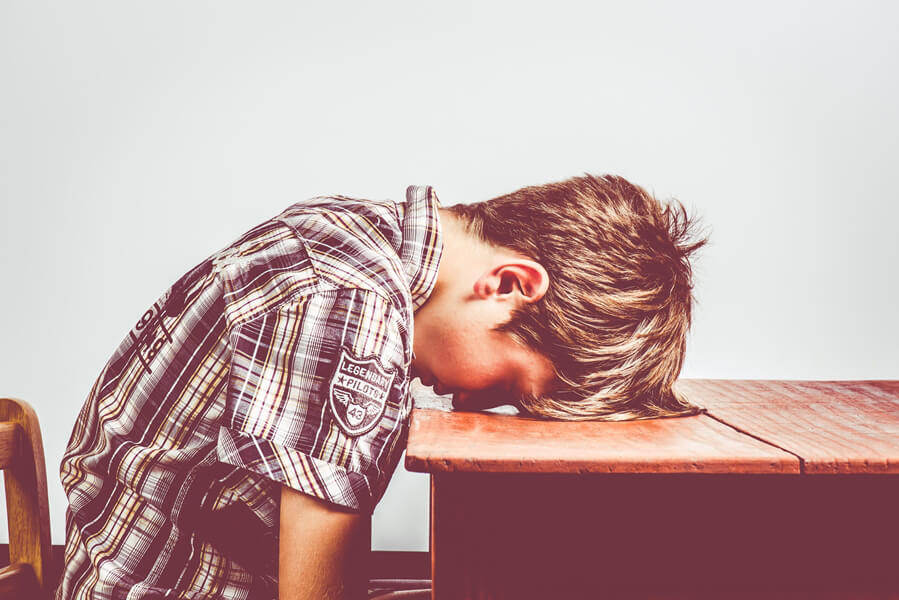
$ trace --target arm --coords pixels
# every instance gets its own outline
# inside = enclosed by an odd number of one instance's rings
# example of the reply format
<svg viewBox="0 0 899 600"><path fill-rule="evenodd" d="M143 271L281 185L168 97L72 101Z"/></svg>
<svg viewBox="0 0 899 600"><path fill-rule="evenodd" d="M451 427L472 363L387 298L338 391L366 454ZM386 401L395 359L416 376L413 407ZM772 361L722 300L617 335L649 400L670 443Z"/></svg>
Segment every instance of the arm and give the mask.
<svg viewBox="0 0 899 600"><path fill-rule="evenodd" d="M366 577L365 559L368 551L368 515L349 512L329 503L304 494L286 486L281 487L279 562L279 600L340 600L365 597Z"/></svg>

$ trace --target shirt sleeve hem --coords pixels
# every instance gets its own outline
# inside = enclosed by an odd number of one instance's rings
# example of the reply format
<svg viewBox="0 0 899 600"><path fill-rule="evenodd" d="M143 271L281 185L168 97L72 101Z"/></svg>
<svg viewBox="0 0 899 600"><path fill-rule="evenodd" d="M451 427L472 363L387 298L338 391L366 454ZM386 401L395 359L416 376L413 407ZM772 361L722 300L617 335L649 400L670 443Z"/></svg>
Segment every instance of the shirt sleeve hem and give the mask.
<svg viewBox="0 0 899 600"><path fill-rule="evenodd" d="M217 444L217 458L222 462L245 469L306 494L352 510L370 512L372 508L373 494L368 479L365 475L313 457L294 449L249 434L220 426Z"/></svg>

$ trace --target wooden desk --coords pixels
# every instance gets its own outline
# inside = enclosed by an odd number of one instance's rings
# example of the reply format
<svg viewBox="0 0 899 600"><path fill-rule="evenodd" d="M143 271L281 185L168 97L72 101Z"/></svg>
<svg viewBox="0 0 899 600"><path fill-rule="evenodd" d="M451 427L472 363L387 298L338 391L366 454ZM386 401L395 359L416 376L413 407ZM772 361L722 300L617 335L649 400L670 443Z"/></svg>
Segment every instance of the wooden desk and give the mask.
<svg viewBox="0 0 899 600"><path fill-rule="evenodd" d="M615 423L545 422L510 416L414 410L406 459L407 469L431 473L431 557L435 600L497 598L899 598L899 382L798 382L693 380L680 382L681 389L708 413L687 418Z"/></svg>

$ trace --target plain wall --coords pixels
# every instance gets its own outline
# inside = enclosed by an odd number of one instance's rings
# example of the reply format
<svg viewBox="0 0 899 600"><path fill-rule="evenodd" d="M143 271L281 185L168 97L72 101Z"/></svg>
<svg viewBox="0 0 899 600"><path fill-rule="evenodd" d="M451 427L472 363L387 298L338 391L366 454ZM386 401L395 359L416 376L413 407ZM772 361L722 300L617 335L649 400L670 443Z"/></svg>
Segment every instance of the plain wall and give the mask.
<svg viewBox="0 0 899 600"><path fill-rule="evenodd" d="M400 199L409 184L432 184L445 205L484 199L526 186L589 172L622 174L664 198L677 197L702 217L712 240L695 265L697 306L684 375L695 377L827 379L899 378L897 243L899 140L899 3L891 2L323 2L0 2L0 394L28 399L42 420L49 476L53 541L63 542L65 501L56 472L76 414L105 362L144 309L184 271L249 228L300 199L321 194ZM374 549L427 549L427 477L400 471L374 518Z"/></svg>

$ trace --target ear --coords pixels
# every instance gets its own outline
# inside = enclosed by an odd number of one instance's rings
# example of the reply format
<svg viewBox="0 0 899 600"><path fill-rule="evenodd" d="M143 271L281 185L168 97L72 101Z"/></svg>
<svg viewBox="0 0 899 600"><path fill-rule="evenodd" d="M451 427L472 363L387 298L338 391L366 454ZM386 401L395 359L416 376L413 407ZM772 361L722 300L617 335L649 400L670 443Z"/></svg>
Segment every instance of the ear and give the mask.
<svg viewBox="0 0 899 600"><path fill-rule="evenodd" d="M531 303L539 301L546 293L549 283L549 277L545 268L538 262L526 259L506 259L482 274L474 284L474 293L479 297L513 298L523 303Z"/></svg>

